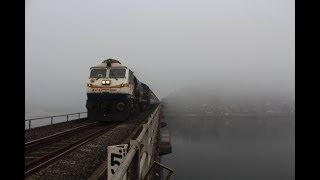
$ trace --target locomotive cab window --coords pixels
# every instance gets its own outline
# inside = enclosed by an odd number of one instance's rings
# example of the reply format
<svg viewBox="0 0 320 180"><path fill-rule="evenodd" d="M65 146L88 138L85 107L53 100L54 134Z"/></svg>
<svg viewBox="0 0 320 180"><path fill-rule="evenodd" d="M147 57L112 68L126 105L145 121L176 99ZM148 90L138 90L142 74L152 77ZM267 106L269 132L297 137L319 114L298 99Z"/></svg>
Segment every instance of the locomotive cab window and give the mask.
<svg viewBox="0 0 320 180"><path fill-rule="evenodd" d="M90 74L90 78L102 78L106 77L106 69L92 69Z"/></svg>
<svg viewBox="0 0 320 180"><path fill-rule="evenodd" d="M109 78L124 78L125 77L126 69L110 69L109 74Z"/></svg>

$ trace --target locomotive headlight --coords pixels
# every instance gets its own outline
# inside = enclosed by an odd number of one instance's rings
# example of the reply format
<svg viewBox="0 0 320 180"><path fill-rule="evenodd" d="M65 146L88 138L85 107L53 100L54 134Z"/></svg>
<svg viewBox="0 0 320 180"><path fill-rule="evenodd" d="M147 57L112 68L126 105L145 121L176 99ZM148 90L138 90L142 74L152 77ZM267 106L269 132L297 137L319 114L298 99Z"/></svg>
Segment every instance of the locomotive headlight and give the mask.
<svg viewBox="0 0 320 180"><path fill-rule="evenodd" d="M110 80L102 80L102 84L105 85L109 85L110 84Z"/></svg>
<svg viewBox="0 0 320 180"><path fill-rule="evenodd" d="M89 83L88 82L87 86L90 87L93 85Z"/></svg>
<svg viewBox="0 0 320 180"><path fill-rule="evenodd" d="M124 84L121 84L121 87L124 87Z"/></svg>

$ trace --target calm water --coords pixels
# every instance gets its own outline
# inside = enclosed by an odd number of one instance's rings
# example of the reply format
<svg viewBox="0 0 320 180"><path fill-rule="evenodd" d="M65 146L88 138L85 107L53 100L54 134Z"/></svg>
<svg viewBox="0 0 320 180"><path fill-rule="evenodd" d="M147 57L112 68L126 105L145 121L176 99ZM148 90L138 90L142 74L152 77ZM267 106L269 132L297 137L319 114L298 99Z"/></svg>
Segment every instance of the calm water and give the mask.
<svg viewBox="0 0 320 180"><path fill-rule="evenodd" d="M294 117L267 117L261 118L257 117L227 118L199 117L193 117L165 116L165 120L171 136L171 143L173 147L173 153L162 157L162 163L175 170L171 179L181 180L192 179L237 180L278 180L295 179L295 164Z"/></svg>

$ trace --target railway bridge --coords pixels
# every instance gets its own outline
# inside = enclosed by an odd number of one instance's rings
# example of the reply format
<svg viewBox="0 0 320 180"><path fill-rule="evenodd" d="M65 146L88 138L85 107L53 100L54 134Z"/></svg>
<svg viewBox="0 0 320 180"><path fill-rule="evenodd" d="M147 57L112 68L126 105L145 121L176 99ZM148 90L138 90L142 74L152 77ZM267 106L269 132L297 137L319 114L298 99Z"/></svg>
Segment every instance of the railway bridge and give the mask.
<svg viewBox="0 0 320 180"><path fill-rule="evenodd" d="M166 123L162 121L161 103L154 101L148 109L143 112L134 115L124 122L101 122L89 121L86 117L86 112L81 112L77 113L29 119L24 120L26 124L25 137L25 179L110 179L115 180L132 179L136 180L149 179L160 179L164 178L168 179L174 171L161 163L161 156L171 153L171 149L170 138L165 127ZM35 127L35 123L48 121L49 125ZM60 119L64 119L63 123Z"/></svg>

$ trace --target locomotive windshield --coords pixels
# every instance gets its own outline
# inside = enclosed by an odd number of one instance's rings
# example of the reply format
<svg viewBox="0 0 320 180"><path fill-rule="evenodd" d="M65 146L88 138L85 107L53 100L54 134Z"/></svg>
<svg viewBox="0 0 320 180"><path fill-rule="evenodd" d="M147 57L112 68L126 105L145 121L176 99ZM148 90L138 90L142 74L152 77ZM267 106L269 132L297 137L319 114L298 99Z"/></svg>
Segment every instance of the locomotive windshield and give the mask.
<svg viewBox="0 0 320 180"><path fill-rule="evenodd" d="M125 76L126 69L110 69L109 78L124 78Z"/></svg>
<svg viewBox="0 0 320 180"><path fill-rule="evenodd" d="M90 78L102 78L106 77L106 69L92 69L90 74Z"/></svg>

